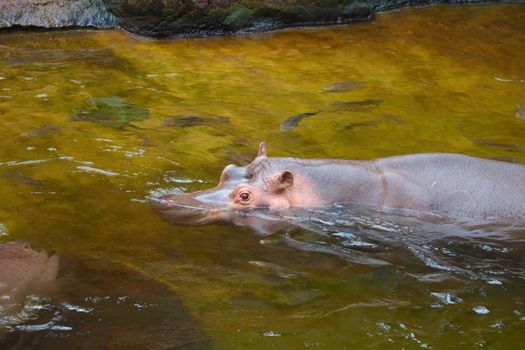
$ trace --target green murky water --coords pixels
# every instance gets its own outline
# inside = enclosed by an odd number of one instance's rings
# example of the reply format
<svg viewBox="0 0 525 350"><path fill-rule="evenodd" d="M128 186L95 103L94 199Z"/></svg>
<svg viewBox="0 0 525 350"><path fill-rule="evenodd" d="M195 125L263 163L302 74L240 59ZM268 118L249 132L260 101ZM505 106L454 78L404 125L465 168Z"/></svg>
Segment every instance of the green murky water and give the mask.
<svg viewBox="0 0 525 350"><path fill-rule="evenodd" d="M420 249L441 249L452 263L469 270L471 258L498 282L436 269L429 264L414 262L409 249L388 249L392 265L379 267L355 263L339 255L301 249L287 242L288 233L278 232L266 237L251 229L233 226L174 227L160 220L147 204L147 197L177 189L187 191L212 186L227 163L245 164L253 158L260 140L266 140L270 155L283 156L367 159L418 152L453 152L525 163L525 121L516 117L517 104L525 104L525 8L523 4L420 8L382 14L372 22L339 27L295 30L257 35L193 40L157 41L131 36L118 31L83 31L0 33L0 241L23 239L38 247L61 254L98 257L118 262L168 286L178 296L209 338L208 344L217 349L278 348L361 349L464 348L521 349L525 348L524 228L515 227L515 234L491 240L456 238L446 252L447 239ZM62 325L78 325L69 330L45 329L46 337L89 346L84 319L94 316L80 312L61 319ZM295 234L305 241L327 245L328 238L305 230ZM287 118L314 112L290 127L280 126ZM147 323L137 312L128 325ZM485 315L474 312L475 306L484 306L491 312ZM79 306L98 308L87 297ZM54 348L70 348L65 341L54 343ZM86 329L95 337L99 328Z"/></svg>

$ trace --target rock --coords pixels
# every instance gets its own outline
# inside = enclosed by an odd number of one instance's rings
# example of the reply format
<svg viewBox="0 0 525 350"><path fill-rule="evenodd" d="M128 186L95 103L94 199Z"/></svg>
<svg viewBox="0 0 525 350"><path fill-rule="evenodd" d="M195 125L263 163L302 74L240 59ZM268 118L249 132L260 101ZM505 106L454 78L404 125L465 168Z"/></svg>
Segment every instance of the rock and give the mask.
<svg viewBox="0 0 525 350"><path fill-rule="evenodd" d="M109 12L102 0L2 0L0 3L0 28L10 27L14 26L54 28L71 27L86 27L109 28L116 27L117 23L115 16Z"/></svg>
<svg viewBox="0 0 525 350"><path fill-rule="evenodd" d="M371 107L378 107L384 101L380 100L368 99L367 100L357 101L337 101L332 103L331 106L336 109L340 109L344 110L355 111L365 110Z"/></svg>
<svg viewBox="0 0 525 350"><path fill-rule="evenodd" d="M358 20L370 19L373 10L368 4L345 0L300 1L296 0L281 1L277 0L207 0L105 0L108 7L118 18L119 23L124 29L140 34L152 36L196 36L213 35L237 32L252 32L276 29L293 26L333 23L346 23Z"/></svg>
<svg viewBox="0 0 525 350"><path fill-rule="evenodd" d="M220 116L208 118L205 118L198 115L185 115L179 115L169 116L165 118L162 124L164 126L182 127L180 128L199 126L207 125L228 124L230 119L227 117Z"/></svg>
<svg viewBox="0 0 525 350"><path fill-rule="evenodd" d="M286 132L290 132L294 130L299 124L303 119L311 117L319 113L320 112L308 112L293 116L286 119L282 122L280 126L280 130Z"/></svg>
<svg viewBox="0 0 525 350"><path fill-rule="evenodd" d="M158 37L190 37L273 30L287 27L347 23L370 19L375 12L410 6L427 5L435 3L465 3L495 1L497 0L321 0L317 1L307 0L0 0L0 28L13 26L58 27L87 26L102 28L109 28L117 25L129 31L139 34Z"/></svg>
<svg viewBox="0 0 525 350"><path fill-rule="evenodd" d="M47 125L25 132L21 133L21 136L26 137L44 137L61 130L61 126L52 124L48 125Z"/></svg>

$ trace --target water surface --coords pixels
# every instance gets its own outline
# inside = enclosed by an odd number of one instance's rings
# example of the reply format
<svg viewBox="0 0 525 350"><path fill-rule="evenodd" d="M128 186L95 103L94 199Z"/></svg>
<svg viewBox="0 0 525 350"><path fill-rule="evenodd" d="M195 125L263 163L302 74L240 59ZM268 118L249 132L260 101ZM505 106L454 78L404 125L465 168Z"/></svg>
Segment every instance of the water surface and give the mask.
<svg viewBox="0 0 525 350"><path fill-rule="evenodd" d="M255 35L193 40L157 41L131 36L119 31L13 32L0 35L0 241L23 239L40 248L60 254L114 262L169 287L207 335L208 344L218 349L318 348L323 349L379 348L383 349L452 348L523 349L525 345L525 277L525 229L519 225L400 213L385 213L336 207L320 212L292 212L267 230L227 225L180 227L163 223L149 207L146 198L171 191L191 191L213 186L227 163L247 164L254 157L259 141L266 140L270 155L280 156L366 159L419 152L455 152L525 164L525 122L516 116L517 104L525 104L525 6L516 4L418 8L380 14L375 21L337 27L292 30ZM23 325L47 325L41 328L17 328L27 336L53 340L54 350L74 344L96 346L95 337L88 337L84 331L103 332L99 327L90 328L104 290L84 291L84 279L68 278L70 294L60 294L44 299L49 311L29 317ZM139 313L142 303L137 301L134 314L121 327L136 330L137 325L155 324ZM90 312L63 311L75 289L90 294L73 304ZM118 298L133 294L124 288L107 302L119 311ZM117 278L115 267L95 272ZM261 213L270 222L277 220L271 213ZM150 347L163 348L148 338Z"/></svg>

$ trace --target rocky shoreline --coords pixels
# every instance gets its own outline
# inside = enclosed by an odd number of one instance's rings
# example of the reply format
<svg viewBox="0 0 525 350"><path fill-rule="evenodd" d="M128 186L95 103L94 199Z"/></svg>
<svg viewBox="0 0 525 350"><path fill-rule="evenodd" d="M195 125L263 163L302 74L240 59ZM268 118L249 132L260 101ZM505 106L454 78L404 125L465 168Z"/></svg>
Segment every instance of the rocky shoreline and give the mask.
<svg viewBox="0 0 525 350"><path fill-rule="evenodd" d="M496 2L489 0L311 0L2 0L0 4L0 29L11 28L65 28L76 27L115 28L119 27L136 34L155 37L195 37L267 31L291 27L349 23L371 19L376 12L395 9L407 6L421 6L435 4L450 4Z"/></svg>

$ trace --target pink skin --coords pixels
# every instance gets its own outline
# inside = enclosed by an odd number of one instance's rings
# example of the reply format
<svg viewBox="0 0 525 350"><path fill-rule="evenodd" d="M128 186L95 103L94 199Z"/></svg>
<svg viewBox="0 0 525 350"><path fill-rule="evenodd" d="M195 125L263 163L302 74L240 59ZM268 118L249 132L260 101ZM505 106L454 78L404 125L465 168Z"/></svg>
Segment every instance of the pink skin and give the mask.
<svg viewBox="0 0 525 350"><path fill-rule="evenodd" d="M369 205L379 208L395 208L429 212L446 212L461 216L507 218L518 221L525 221L525 166L521 165L454 154L418 154L363 161L323 159L317 160L267 157L266 146L261 142L258 154L254 161L244 168L229 164L223 171L219 185L212 189L186 194L173 194L152 200L152 206L166 220L173 223L199 224L224 220L232 220L232 213L242 209L262 207L278 210L294 206L325 206L337 203L355 203Z"/></svg>

